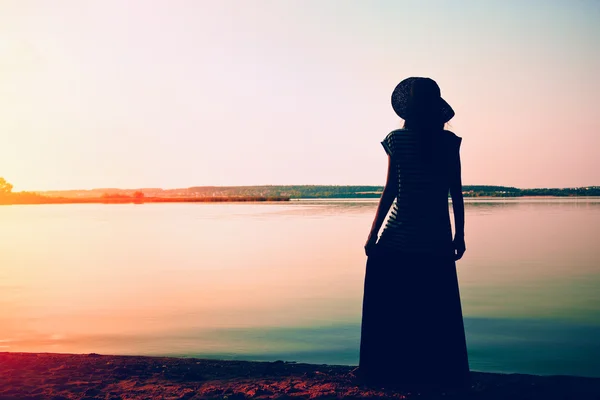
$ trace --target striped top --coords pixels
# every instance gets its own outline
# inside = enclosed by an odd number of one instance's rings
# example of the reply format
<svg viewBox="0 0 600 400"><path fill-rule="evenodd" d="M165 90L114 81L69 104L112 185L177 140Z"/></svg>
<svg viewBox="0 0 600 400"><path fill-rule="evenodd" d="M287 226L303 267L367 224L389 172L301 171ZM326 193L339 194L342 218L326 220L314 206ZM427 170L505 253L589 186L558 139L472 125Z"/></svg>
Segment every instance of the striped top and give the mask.
<svg viewBox="0 0 600 400"><path fill-rule="evenodd" d="M451 132L446 130L430 133L429 141L421 132L405 129L391 131L383 140L382 145L396 167L398 183L398 190L392 210L378 243L383 246L405 252L443 253L452 251L452 234L449 214L448 195L451 183L460 181L460 159L459 152L462 139Z"/></svg>

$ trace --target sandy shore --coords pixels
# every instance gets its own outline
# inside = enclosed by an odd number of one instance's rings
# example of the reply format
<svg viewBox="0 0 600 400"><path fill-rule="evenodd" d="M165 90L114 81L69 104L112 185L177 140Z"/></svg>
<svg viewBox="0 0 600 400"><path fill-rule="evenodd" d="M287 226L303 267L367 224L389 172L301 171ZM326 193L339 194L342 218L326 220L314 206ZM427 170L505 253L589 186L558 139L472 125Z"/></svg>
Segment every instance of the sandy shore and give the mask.
<svg viewBox="0 0 600 400"><path fill-rule="evenodd" d="M511 374L473 373L473 384L470 393L411 393L364 385L352 373L353 367L271 362L228 361L181 358L123 356L17 353L0 353L0 399L205 399L330 399L382 398L412 399L600 399L600 378L590 378L555 376L551 377Z"/></svg>

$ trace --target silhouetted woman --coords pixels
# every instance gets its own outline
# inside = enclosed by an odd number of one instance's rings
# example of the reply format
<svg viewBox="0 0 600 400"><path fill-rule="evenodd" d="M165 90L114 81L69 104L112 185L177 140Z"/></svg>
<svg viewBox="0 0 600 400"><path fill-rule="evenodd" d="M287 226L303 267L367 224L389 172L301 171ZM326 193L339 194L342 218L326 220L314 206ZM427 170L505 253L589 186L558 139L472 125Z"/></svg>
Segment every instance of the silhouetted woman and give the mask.
<svg viewBox="0 0 600 400"><path fill-rule="evenodd" d="M465 251L464 232L464 206L462 194L460 157L459 153L461 138L443 127L454 115L454 110L441 98L439 86L430 78L408 78L398 84L392 95L392 108L404 121L404 128L393 131L386 136L382 143L389 159L387 180L365 248L367 258L362 317L359 374L369 382L420 387L467 387L469 380L469 368L455 261L461 258ZM451 196L454 214L455 233L453 238L448 205L448 192ZM378 233L392 204L393 208L385 228L378 240Z"/></svg>

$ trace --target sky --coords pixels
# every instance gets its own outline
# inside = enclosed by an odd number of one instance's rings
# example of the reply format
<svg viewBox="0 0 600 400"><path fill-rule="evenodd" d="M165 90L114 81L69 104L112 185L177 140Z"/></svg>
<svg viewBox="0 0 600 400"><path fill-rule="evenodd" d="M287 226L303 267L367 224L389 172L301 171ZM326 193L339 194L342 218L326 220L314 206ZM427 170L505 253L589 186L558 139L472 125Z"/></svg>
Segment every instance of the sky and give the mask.
<svg viewBox="0 0 600 400"><path fill-rule="evenodd" d="M213 185L309 184L384 185L388 159L379 141L403 123L390 107L390 94L398 82L409 76L428 76L437 81L456 114L448 128L464 139L461 150L464 184L504 185L525 188L600 185L600 120L598 114L600 98L600 1L568 0L445 1L261 0L132 0L127 2L115 0L0 0L0 174L18 191L105 188L183 187Z"/></svg>

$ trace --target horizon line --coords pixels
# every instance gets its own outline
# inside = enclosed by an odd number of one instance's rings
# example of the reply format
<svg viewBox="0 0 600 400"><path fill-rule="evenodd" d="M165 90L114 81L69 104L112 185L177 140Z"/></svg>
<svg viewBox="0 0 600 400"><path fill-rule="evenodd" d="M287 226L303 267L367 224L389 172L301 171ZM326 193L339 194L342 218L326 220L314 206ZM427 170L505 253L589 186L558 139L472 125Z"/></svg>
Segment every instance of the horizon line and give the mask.
<svg viewBox="0 0 600 400"><path fill-rule="evenodd" d="M147 190L151 189L156 190L186 190L192 188L235 188L258 187L289 186L317 186L350 187L359 186L366 187L379 187L383 188L386 185L364 184L256 184L254 185L195 185L184 187L130 187L126 188L120 187L99 187L83 189L82 188L68 189L54 189L32 190L21 190L18 192L51 192L74 191L117 190ZM598 188L600 185L573 186L553 187L548 186L542 187L521 187L497 184L463 184L462 187L476 186L512 188L521 190L536 189L569 189L592 188Z"/></svg>

